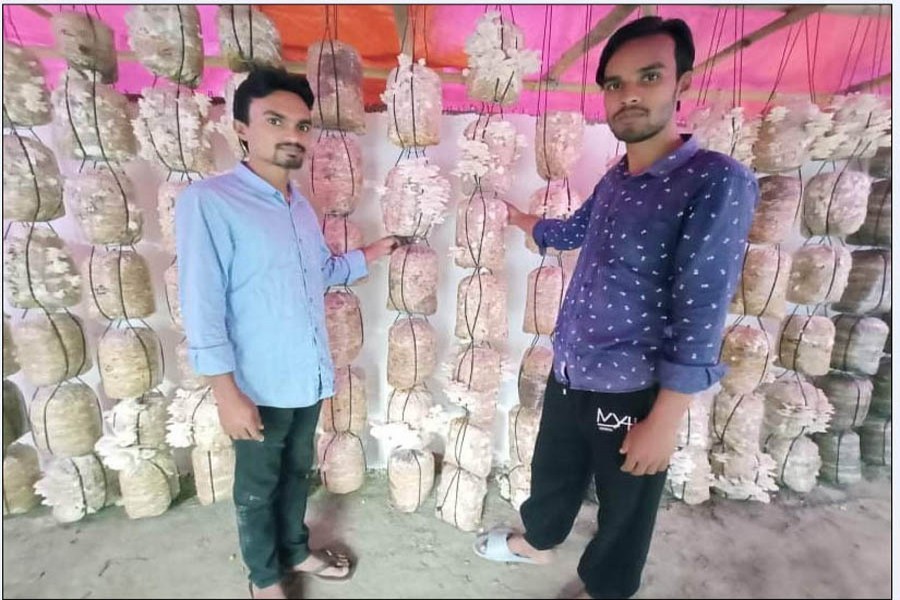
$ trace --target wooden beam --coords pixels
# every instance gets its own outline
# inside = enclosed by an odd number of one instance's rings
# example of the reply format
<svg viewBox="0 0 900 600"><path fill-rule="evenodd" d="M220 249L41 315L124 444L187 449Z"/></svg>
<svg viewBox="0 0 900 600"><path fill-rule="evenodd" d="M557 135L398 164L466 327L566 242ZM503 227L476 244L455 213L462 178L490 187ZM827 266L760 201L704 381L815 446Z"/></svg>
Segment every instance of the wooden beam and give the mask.
<svg viewBox="0 0 900 600"><path fill-rule="evenodd" d="M842 94L848 94L861 91L872 88L878 87L886 83L891 83L892 75L891 71L875 78L852 85L837 93Z"/></svg>
<svg viewBox="0 0 900 600"><path fill-rule="evenodd" d="M52 14L48 11L42 7L37 5L24 5L24 7L30 10L36 14L42 17L47 19L51 18Z"/></svg>
<svg viewBox="0 0 900 600"><path fill-rule="evenodd" d="M650 16L657 16L658 11L657 9L657 5L642 5L641 9L641 13L643 17Z"/></svg>
<svg viewBox="0 0 900 600"><path fill-rule="evenodd" d="M54 47L38 46L29 46L28 49L41 59L62 59L60 54ZM743 99L751 102L756 101L765 102L770 96L771 90L745 89L741 91ZM581 82L562 82L548 90L554 93L582 93L582 86ZM363 66L363 75L366 79L385 80L389 77L390 70ZM465 84L461 71L437 71L443 83L452 84ZM730 88L726 90L711 90L707 92L710 101L720 98L728 101L732 100L733 92ZM204 58L204 65L215 67L227 67L226 59L215 55L209 55ZM298 61L285 61L284 65L290 72L306 74L306 63ZM531 79L523 81L523 88L530 91L545 90L544 83L535 79ZM122 63L138 61L137 56L134 52L119 51L116 58ZM590 80L583 89L588 96L599 96L603 91ZM890 73L870 82L859 84L853 87L872 86L882 83L881 79L890 79ZM683 99L696 99L700 93L700 89L690 89L684 94ZM809 94L805 92L796 94L788 93L780 94L788 98L808 98Z"/></svg>
<svg viewBox="0 0 900 600"><path fill-rule="evenodd" d="M411 49L414 43L414 40L411 41L411 31L409 25L409 5L393 5L393 9L395 21L395 26L400 49L400 53L412 54Z"/></svg>
<svg viewBox="0 0 900 600"><path fill-rule="evenodd" d="M888 5L866 4L833 4L823 6L821 12L829 14L840 14L844 15L889 18L891 17L891 7ZM748 10L773 12L771 11L787 12L797 6L796 4L791 5L777 4L741 4L740 8ZM734 4L728 5L708 5L709 7L720 8L735 8Z"/></svg>
<svg viewBox="0 0 900 600"><path fill-rule="evenodd" d="M579 40L568 49L551 68L548 75L548 80L552 82L559 82L562 75L578 58L610 36L627 17L639 7L636 5L617 5L610 12L595 25L587 35Z"/></svg>
<svg viewBox="0 0 900 600"><path fill-rule="evenodd" d="M729 57L742 48L746 48L777 31L801 21L809 16L822 10L823 5L800 5L787 11L784 15L742 38L694 68L695 73L705 68L709 68ZM731 7L737 9L736 5Z"/></svg>

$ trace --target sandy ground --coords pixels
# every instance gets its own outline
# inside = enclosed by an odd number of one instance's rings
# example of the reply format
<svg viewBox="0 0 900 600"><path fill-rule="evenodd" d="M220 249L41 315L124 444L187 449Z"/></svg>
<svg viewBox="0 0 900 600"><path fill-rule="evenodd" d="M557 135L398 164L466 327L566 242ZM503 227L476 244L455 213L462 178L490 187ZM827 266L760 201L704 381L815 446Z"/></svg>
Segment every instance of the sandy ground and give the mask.
<svg viewBox="0 0 900 600"><path fill-rule="evenodd" d="M848 491L820 487L804 498L784 493L770 505L715 500L698 508L664 500L640 598L888 598L891 592L891 485L886 475L871 478ZM3 598L247 598L246 577L238 552L232 504L204 507L190 497L159 518L131 522L118 506L74 524L58 525L45 508L3 522ZM363 490L346 497L334 497L318 489L310 503L313 546L346 542L361 560L354 581L342 584L295 581L291 597L352 598L556 598L576 590L575 564L595 525L596 506L586 503L567 542L560 547L557 563L548 567L496 564L481 560L471 552L474 535L458 531L433 517L433 501L411 516L389 510L385 475L373 472ZM517 514L498 497L496 485L491 485L484 524L518 523Z"/></svg>

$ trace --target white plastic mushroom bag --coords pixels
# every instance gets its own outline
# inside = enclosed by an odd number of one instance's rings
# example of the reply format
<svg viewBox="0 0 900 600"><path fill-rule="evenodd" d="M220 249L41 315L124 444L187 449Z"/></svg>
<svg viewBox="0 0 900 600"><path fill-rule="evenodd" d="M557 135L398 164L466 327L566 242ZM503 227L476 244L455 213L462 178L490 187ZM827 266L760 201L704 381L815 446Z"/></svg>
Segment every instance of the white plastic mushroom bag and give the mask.
<svg viewBox="0 0 900 600"><path fill-rule="evenodd" d="M758 182L760 195L748 239L753 244L777 244L785 242L789 239L799 208L802 197L802 181L798 178L779 175L761 177Z"/></svg>
<svg viewBox="0 0 900 600"><path fill-rule="evenodd" d="M810 376L824 375L829 371L835 335L835 329L833 323L827 317L793 315L786 319L782 328L779 345L779 363L781 367L797 371Z"/></svg>
<svg viewBox="0 0 900 600"><path fill-rule="evenodd" d="M327 292L324 299L326 318L326 325L331 355L335 368L346 366L353 362L360 353L363 342L363 324L362 315L358 298L348 290L337 290Z"/></svg>
<svg viewBox="0 0 900 600"><path fill-rule="evenodd" d="M432 227L443 222L451 191L450 182L441 175L439 167L429 163L426 157L401 160L387 174L384 186L377 188L376 192L380 196L384 227L388 234L409 237L426 237Z"/></svg>
<svg viewBox="0 0 900 600"><path fill-rule="evenodd" d="M50 386L85 373L91 369L92 361L86 345L85 333L80 319L67 313L45 313L35 312L16 325L12 334L16 344L18 361L27 381L34 386Z"/></svg>
<svg viewBox="0 0 900 600"><path fill-rule="evenodd" d="M7 450L3 460L2 495L4 516L26 513L38 505L40 500L34 489L34 485L40 479L41 474L37 451L33 447L22 444L12 444Z"/></svg>
<svg viewBox="0 0 900 600"><path fill-rule="evenodd" d="M388 336L388 356L387 377L389 385L398 388L411 388L422 383L433 374L436 364L436 335L433 327L422 318L405 318L399 320L390 328Z"/></svg>
<svg viewBox="0 0 900 600"><path fill-rule="evenodd" d="M177 199L180 193L188 186L189 182L185 181L179 181L175 182L163 182L160 186L157 193L157 205L159 218L159 222L163 246L167 252L173 255L177 253L175 231L175 208Z"/></svg>
<svg viewBox="0 0 900 600"><path fill-rule="evenodd" d="M154 331L147 328L129 326L124 329L114 329L106 332L99 342L98 349L98 360L103 387L106 394L112 398L131 398L140 396L160 384L162 379L161 349L159 339Z"/></svg>
<svg viewBox="0 0 900 600"><path fill-rule="evenodd" d="M865 220L859 230L847 238L851 244L887 247L891 247L892 234L891 230L892 216L892 182L888 180L874 182L872 186L868 201Z"/></svg>
<svg viewBox="0 0 900 600"><path fill-rule="evenodd" d="M816 434L814 441L819 447L822 464L820 470L820 478L829 483L839 486L845 486L857 483L862 479L860 437L852 431L830 433Z"/></svg>
<svg viewBox="0 0 900 600"><path fill-rule="evenodd" d="M802 232L806 237L817 236L829 236L843 238L857 231L865 221L868 197L871 189L871 178L865 173L849 170L843 170L839 172L818 174L810 179L805 186L802 211Z"/></svg>
<svg viewBox="0 0 900 600"><path fill-rule="evenodd" d="M154 290L152 286L149 266L146 259L135 251L121 248L94 254L88 262L88 266L92 301L91 307L94 314L110 320L122 318L137 319L149 317L156 311Z"/></svg>
<svg viewBox="0 0 900 600"><path fill-rule="evenodd" d="M365 132L365 121L364 102L362 89L363 77L361 59L356 49L346 43L330 38L310 45L307 55L307 76L316 100L312 113L313 124L324 129L334 129L361 134Z"/></svg>
<svg viewBox="0 0 900 600"><path fill-rule="evenodd" d="M14 134L3 136L3 151L4 157L2 169L3 183L2 197L3 201L3 218L18 221L49 221L65 216L65 206L63 202L63 179L52 150L34 138ZM4 96L10 83L4 85ZM4 108L8 106L4 101Z"/></svg>
<svg viewBox="0 0 900 600"><path fill-rule="evenodd" d="M65 59L68 66L83 71L94 71L98 81L105 83L115 83L118 77L117 64L117 54L115 46L115 34L111 27L98 17L72 10L61 11L50 15L50 23L56 43L56 48Z"/></svg>
<svg viewBox="0 0 900 600"><path fill-rule="evenodd" d="M40 126L49 123L51 119L51 107L43 69L40 61L30 49L3 40L3 68L2 75L4 83L2 95L3 113L3 126L14 125L28 127Z"/></svg>
<svg viewBox="0 0 900 600"><path fill-rule="evenodd" d="M443 465L439 484L436 491L436 516L463 531L475 531L481 523L487 489L486 479L477 476L446 462Z"/></svg>
<svg viewBox="0 0 900 600"><path fill-rule="evenodd" d="M553 350L543 346L535 346L526 350L523 356L518 376L518 397L520 405L531 408L539 408L543 405L544 395L553 364Z"/></svg>
<svg viewBox="0 0 900 600"><path fill-rule="evenodd" d="M136 156L137 144L129 114L127 98L111 86L99 83L73 69L69 69L62 74L60 81L51 94L53 105L56 144L62 157L101 162L127 162Z"/></svg>
<svg viewBox="0 0 900 600"><path fill-rule="evenodd" d="M143 212L132 201L136 196L132 181L121 168L112 169L103 167L65 178L64 197L69 206L74 207L75 214L82 232L89 243L94 245L131 244L138 242L143 236ZM172 224L173 248L174 254L174 223ZM174 198L171 212L174 220Z"/></svg>
<svg viewBox="0 0 900 600"><path fill-rule="evenodd" d="M51 461L41 479L35 483L35 491L44 498L42 504L52 507L52 515L58 522L65 523L77 522L89 514L93 514L108 506L112 505L120 498L117 477L107 470L97 455L93 454Z"/></svg>
<svg viewBox="0 0 900 600"><path fill-rule="evenodd" d="M415 314L432 315L437 311L438 259L436 252L425 244L412 244L401 246L392 252L389 265L388 292L387 309Z"/></svg>
<svg viewBox="0 0 900 600"><path fill-rule="evenodd" d="M792 257L792 265L786 299L793 304L807 304L811 305L836 302L841 298L847 285L851 267L852 256L849 250L842 246L812 245L800 248Z"/></svg>
<svg viewBox="0 0 900 600"><path fill-rule="evenodd" d="M169 399L159 392L150 392L139 398L130 398L119 401L106 415L106 420L109 425L113 435L121 446L165 447L166 443Z"/></svg>
<svg viewBox="0 0 900 600"><path fill-rule="evenodd" d="M203 74L204 58L204 49L201 35L200 16L198 8L193 5L135 5L124 17L128 26L130 47L136 52L140 63L154 74L191 87L197 87Z"/></svg>
<svg viewBox="0 0 900 600"><path fill-rule="evenodd" d="M27 309L42 307L49 310L75 306L82 300L81 277L63 239L49 229L36 228L4 240L4 271L3 278L9 303L16 308Z"/></svg>
<svg viewBox="0 0 900 600"><path fill-rule="evenodd" d="M455 465L479 477L486 478L490 473L492 462L492 438L490 432L475 426L465 417L459 417L450 422L445 454L445 462Z"/></svg>
<svg viewBox="0 0 900 600"><path fill-rule="evenodd" d="M837 372L833 372L817 379L816 384L820 387L827 397L834 410L830 423L829 432L847 431L862 425L868 414L871 402L873 385L869 379L854 376L849 374Z"/></svg>
<svg viewBox="0 0 900 600"><path fill-rule="evenodd" d="M473 100L507 105L516 103L522 90L524 77L539 70L541 58L539 52L527 49L522 29L508 19L504 19L500 11L489 11L479 18L474 31L466 38L465 47L467 58L467 68L463 72L468 96Z"/></svg>
<svg viewBox="0 0 900 600"><path fill-rule="evenodd" d="M232 440L221 426L216 403L210 387L194 391L177 389L168 407L169 417L167 424L166 442L174 448L184 448L192 446L205 450L219 450L232 447Z"/></svg>
<svg viewBox="0 0 900 600"><path fill-rule="evenodd" d="M792 260L789 252L778 247L762 246L758 247L750 247L747 251L740 279L730 306L729 312L741 315L781 318L785 313L785 298L791 272Z"/></svg>
<svg viewBox="0 0 900 600"><path fill-rule="evenodd" d="M870 415L859 430L862 460L868 465L891 467L892 428L891 419Z"/></svg>
<svg viewBox="0 0 900 600"><path fill-rule="evenodd" d="M424 58L414 62L408 54L399 54L398 59L398 66L393 68L388 75L385 88L380 97L387 109L388 125L388 138L393 144L405 148L416 148L437 145L440 141L440 130L442 118L442 81L437 72L425 66Z"/></svg>
<svg viewBox="0 0 900 600"><path fill-rule="evenodd" d="M144 88L138 104L138 115L134 122L134 130L140 146L140 156L149 162L160 166L168 173L174 172L208 174L214 171L214 158L210 134L214 126L208 119L211 99L203 93L159 88Z"/></svg>
<svg viewBox="0 0 900 600"><path fill-rule="evenodd" d="M762 397L756 394L732 395L722 392L715 397L712 408L711 432L716 442L725 444L729 449L745 452L752 452L758 450L760 441L764 415L764 402Z"/></svg>
<svg viewBox="0 0 900 600"><path fill-rule="evenodd" d="M217 30L220 46L230 71L246 71L258 66L272 66L277 67L281 65L281 39L277 28L270 18L257 7L250 5L219 5L216 16Z"/></svg>
<svg viewBox="0 0 900 600"><path fill-rule="evenodd" d="M335 369L335 388L333 396L322 401L320 416L320 422L324 431L329 432L351 432L360 434L364 431L368 416L365 372L359 368L350 366Z"/></svg>
<svg viewBox="0 0 900 600"><path fill-rule="evenodd" d="M102 434L102 417L98 399L92 388L81 382L68 382L56 387L48 387L40 388L28 407L35 445L41 450L60 458L65 458L90 454Z"/></svg>
<svg viewBox="0 0 900 600"><path fill-rule="evenodd" d="M728 370L721 381L722 388L733 394L741 394L750 393L767 379L770 364L772 360L772 351L767 333L763 330L741 325L735 325L727 329L722 343L721 358L722 363L728 366Z"/></svg>
<svg viewBox="0 0 900 600"><path fill-rule="evenodd" d="M357 136L340 132L335 134L324 133L311 149L308 172L310 200L326 214L346 216L354 211L362 195L363 185L363 167L361 146Z"/></svg>
<svg viewBox="0 0 900 600"><path fill-rule="evenodd" d="M416 429L421 428L425 419L433 405L433 395L423 385L407 389L393 389L388 397L387 419L388 423L404 422Z"/></svg>
<svg viewBox="0 0 900 600"><path fill-rule="evenodd" d="M523 329L527 333L542 335L550 335L554 332L559 311L564 294L565 277L562 267L542 266L530 272L528 276L528 287Z"/></svg>
<svg viewBox="0 0 900 600"><path fill-rule="evenodd" d="M435 468L434 455L430 452L422 450L406 448L398 448L391 452L388 462L388 483L391 506L397 510L407 513L415 512L422 505L434 486Z"/></svg>
<svg viewBox="0 0 900 600"><path fill-rule="evenodd" d="M9 446L20 438L29 428L23 396L18 387L11 381L3 380L2 387L2 446L4 455Z"/></svg>
<svg viewBox="0 0 900 600"><path fill-rule="evenodd" d="M822 465L818 446L809 438L804 435L792 437L774 437L766 445L766 452L771 455L777 464L775 473L777 483L800 493L808 493L816 486L818 474Z"/></svg>
<svg viewBox="0 0 900 600"><path fill-rule="evenodd" d="M798 377L794 379L782 379L766 385L760 391L765 394L764 430L766 439L770 437L793 438L799 435L826 431L833 415L834 409L824 391Z"/></svg>
<svg viewBox="0 0 900 600"><path fill-rule="evenodd" d="M112 464L106 463L112 468L119 471L119 484L126 513L129 518L134 519L158 516L166 512L180 493L180 486L176 464L170 450L155 450L141 449L133 463L117 470Z"/></svg>
<svg viewBox="0 0 900 600"><path fill-rule="evenodd" d="M582 153L585 128L584 116L581 112L571 111L549 111L537 117L535 140L535 155L538 174L545 180L560 180L572 175L575 166Z"/></svg>
<svg viewBox="0 0 900 600"><path fill-rule="evenodd" d="M194 448L191 452L191 458L198 499L203 506L232 499L232 493L234 477L235 455L234 449L230 447L225 447L212 450Z"/></svg>
<svg viewBox="0 0 900 600"><path fill-rule="evenodd" d="M541 412L537 409L516 405L510 411L508 417L509 439L509 450L510 458L514 464L522 464L530 467L534 453L541 419Z"/></svg>
<svg viewBox="0 0 900 600"><path fill-rule="evenodd" d="M835 310L854 314L879 314L891 311L891 252L886 250L873 250L857 250L852 253L852 265L846 289L840 301L832 306Z"/></svg>
<svg viewBox="0 0 900 600"><path fill-rule="evenodd" d="M832 354L831 366L835 369L866 375L875 375L878 371L883 349L889 333L889 326L880 319L869 317L858 317L850 315L837 315L832 319L836 328L834 348Z"/></svg>
<svg viewBox="0 0 900 600"><path fill-rule="evenodd" d="M457 212L456 231L456 243L454 255L456 265L465 268L483 267L495 272L505 270L505 249L504 232L508 222L508 211L505 203L494 195L476 194L460 202Z"/></svg>
<svg viewBox="0 0 900 600"><path fill-rule="evenodd" d="M318 440L318 462L322 480L325 487L329 492L337 494L347 494L357 490L364 484L366 467L365 453L361 438L353 433L347 432L323 433Z"/></svg>
<svg viewBox="0 0 900 600"><path fill-rule="evenodd" d="M457 305L455 335L458 339L479 342L504 342L508 336L507 288L505 282L495 275L488 273L477 272L459 281L457 293Z"/></svg>

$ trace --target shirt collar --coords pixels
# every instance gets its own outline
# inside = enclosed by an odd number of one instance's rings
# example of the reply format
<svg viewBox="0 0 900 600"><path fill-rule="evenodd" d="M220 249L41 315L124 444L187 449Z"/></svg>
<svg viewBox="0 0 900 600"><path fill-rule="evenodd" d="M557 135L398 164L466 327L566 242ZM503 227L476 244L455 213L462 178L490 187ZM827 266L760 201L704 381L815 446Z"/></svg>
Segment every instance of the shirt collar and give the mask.
<svg viewBox="0 0 900 600"><path fill-rule="evenodd" d="M234 168L232 172L241 180L255 190L263 195L277 198L281 201L281 192L264 179L254 172L245 162L241 161ZM292 202L302 197L293 182L289 181L289 187Z"/></svg>
<svg viewBox="0 0 900 600"><path fill-rule="evenodd" d="M648 169L639 175L632 176L628 171L627 162L627 155L619 162L618 167L621 176L625 178L630 177L639 177L644 175L648 175L656 177L661 177L666 175L685 164L696 155L700 148L696 138L689 134L681 135L683 142L677 149L653 163Z"/></svg>

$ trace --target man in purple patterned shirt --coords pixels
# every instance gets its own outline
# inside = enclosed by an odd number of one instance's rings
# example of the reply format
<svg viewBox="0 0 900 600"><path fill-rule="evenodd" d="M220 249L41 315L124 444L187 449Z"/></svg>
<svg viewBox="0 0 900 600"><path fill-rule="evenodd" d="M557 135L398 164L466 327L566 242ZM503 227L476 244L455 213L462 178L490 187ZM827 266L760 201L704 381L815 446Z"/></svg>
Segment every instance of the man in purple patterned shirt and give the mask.
<svg viewBox="0 0 900 600"><path fill-rule="evenodd" d="M585 586L584 598L630 597L638 590L677 433L692 396L716 384L725 371L718 359L727 309L738 279L758 194L756 179L748 169L726 155L700 149L695 139L677 133L675 116L681 97L691 84L694 50L691 32L683 21L646 17L625 25L612 36L601 55L596 80L603 89L608 124L616 137L627 145L627 156L601 179L588 201L567 220L539 219L510 207L510 221L543 248L582 249L559 316L554 338L554 365L548 383L533 461L531 497L521 506L524 535L501 527L479 537L475 549L483 557L500 561L546 563L552 559L552 549L567 538L584 497L589 477L594 476L599 502L598 530L581 558L577 571Z"/></svg>

